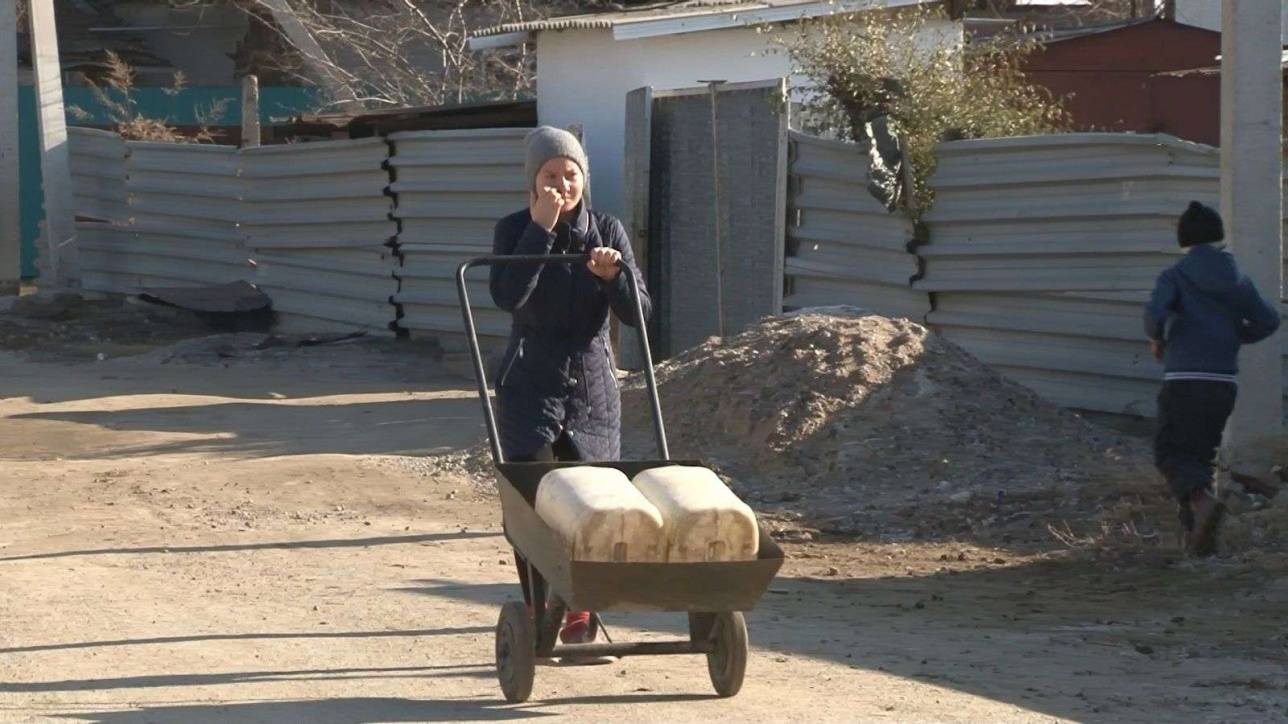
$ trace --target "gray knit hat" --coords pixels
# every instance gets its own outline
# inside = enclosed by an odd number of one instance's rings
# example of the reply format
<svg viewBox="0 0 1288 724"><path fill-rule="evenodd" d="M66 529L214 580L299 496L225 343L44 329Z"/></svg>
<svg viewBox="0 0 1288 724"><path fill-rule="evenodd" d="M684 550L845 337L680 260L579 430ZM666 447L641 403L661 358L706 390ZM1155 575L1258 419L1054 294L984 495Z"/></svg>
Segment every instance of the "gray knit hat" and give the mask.
<svg viewBox="0 0 1288 724"><path fill-rule="evenodd" d="M531 131L526 137L526 154L525 171L529 190L535 189L535 179L542 166L552 158L567 157L579 166L588 187L589 165L585 152L576 137L570 132L550 126L540 126Z"/></svg>

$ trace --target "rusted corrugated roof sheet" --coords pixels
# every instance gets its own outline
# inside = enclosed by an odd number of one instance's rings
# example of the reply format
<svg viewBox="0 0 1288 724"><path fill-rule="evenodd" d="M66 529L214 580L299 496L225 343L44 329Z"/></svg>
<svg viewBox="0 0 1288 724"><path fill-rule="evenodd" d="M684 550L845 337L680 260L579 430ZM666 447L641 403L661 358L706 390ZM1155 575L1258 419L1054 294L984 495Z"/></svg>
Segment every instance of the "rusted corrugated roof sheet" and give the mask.
<svg viewBox="0 0 1288 724"><path fill-rule="evenodd" d="M531 128L537 125L536 101L532 100L499 101L447 106L410 107L367 112L357 115L340 113L306 114L289 123L273 125L271 134L274 139L309 137L329 138L382 136L401 131L477 129L488 128Z"/></svg>
<svg viewBox="0 0 1288 724"><path fill-rule="evenodd" d="M666 2L640 6L636 9L561 17L498 25L474 31L471 36L476 38L507 34L551 30L611 29L619 24L637 22L719 14L737 11L761 10L820 4L818 0L761 0L755 3L744 0L690 0L679 2Z"/></svg>

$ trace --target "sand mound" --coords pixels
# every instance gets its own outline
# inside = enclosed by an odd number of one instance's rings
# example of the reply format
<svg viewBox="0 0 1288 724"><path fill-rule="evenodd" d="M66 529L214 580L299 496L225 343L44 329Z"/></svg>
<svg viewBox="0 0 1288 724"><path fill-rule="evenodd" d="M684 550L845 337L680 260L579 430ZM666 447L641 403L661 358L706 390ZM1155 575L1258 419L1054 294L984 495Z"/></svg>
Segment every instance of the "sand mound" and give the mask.
<svg viewBox="0 0 1288 724"><path fill-rule="evenodd" d="M1057 513L1055 509L1077 503L1080 482L1122 469L1125 455L1140 458L1139 448L1124 453L1120 437L1038 398L1033 392L1006 380L956 346L916 322L873 315L809 312L768 318L736 337L710 341L656 367L672 457L697 457L714 463L744 497L760 503L786 501L824 527L851 533L920 533L945 510L971 508L974 515L1008 516L1011 502L1025 501L1025 515ZM625 457L654 457L649 412L640 375L634 375L624 390ZM933 523L942 533L942 519Z"/></svg>

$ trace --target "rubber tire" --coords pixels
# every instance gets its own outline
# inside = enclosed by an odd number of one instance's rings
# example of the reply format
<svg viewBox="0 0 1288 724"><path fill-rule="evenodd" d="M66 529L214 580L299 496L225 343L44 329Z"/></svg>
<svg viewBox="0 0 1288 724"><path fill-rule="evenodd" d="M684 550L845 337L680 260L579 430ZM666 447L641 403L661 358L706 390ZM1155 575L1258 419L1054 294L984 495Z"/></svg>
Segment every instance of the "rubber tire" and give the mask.
<svg viewBox="0 0 1288 724"><path fill-rule="evenodd" d="M501 689L507 702L520 703L528 701L533 688L536 666L536 645L535 624L524 602L510 601L502 607L496 629L496 670Z"/></svg>
<svg viewBox="0 0 1288 724"><path fill-rule="evenodd" d="M718 695L722 697L732 697L740 691L744 680L749 649L748 636L744 617L741 612L722 612L716 614L712 635L715 646L714 650L707 655L710 678L713 686Z"/></svg>

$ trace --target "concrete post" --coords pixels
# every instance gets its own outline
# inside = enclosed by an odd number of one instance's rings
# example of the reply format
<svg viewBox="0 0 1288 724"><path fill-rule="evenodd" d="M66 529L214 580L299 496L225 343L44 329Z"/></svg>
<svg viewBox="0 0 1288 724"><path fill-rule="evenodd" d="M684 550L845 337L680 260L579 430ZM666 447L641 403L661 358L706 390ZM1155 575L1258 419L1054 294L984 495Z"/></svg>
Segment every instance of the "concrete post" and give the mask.
<svg viewBox="0 0 1288 724"><path fill-rule="evenodd" d="M70 173L70 157L62 88L61 69L53 0L31 0L28 8L38 109L47 240L47 268L51 271L53 285L71 287L79 286L79 263L76 243L73 201Z"/></svg>
<svg viewBox="0 0 1288 724"><path fill-rule="evenodd" d="M1280 2L1222 1L1221 127L1221 211L1225 221L1227 237L1243 271L1247 273L1263 295L1277 305L1282 296L1282 85L1280 19ZM1280 333L1270 339L1242 350L1239 400L1228 432L1227 449L1235 465L1241 465L1266 439L1280 434L1282 426L1282 351Z"/></svg>
<svg viewBox="0 0 1288 724"><path fill-rule="evenodd" d="M11 0L2 0L0 4L0 130L0 226L0 295L16 295L19 290L21 271L21 246L18 130L19 126L17 62L17 26L16 3Z"/></svg>
<svg viewBox="0 0 1288 724"><path fill-rule="evenodd" d="M241 148L254 148L260 146L261 138L260 113L260 93L258 79L256 75L246 75L242 81Z"/></svg>

